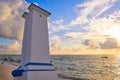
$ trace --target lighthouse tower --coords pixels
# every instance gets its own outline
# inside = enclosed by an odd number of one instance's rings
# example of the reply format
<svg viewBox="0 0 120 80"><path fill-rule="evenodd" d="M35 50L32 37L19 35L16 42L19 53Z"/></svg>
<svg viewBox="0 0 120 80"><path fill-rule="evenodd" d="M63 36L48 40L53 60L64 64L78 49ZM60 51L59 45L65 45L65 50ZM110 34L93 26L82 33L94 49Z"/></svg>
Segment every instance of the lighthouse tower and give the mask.
<svg viewBox="0 0 120 80"><path fill-rule="evenodd" d="M25 12L22 16L24 19L25 17L25 25L23 41L22 52L21 66L17 69L12 72L12 74L15 78L20 77L21 77L20 80L57 80L57 74L55 70L53 65L50 62L49 45L48 32L48 28L47 19L50 15L51 14L47 11L34 4L32 4L28 7L29 13L27 13Z"/></svg>

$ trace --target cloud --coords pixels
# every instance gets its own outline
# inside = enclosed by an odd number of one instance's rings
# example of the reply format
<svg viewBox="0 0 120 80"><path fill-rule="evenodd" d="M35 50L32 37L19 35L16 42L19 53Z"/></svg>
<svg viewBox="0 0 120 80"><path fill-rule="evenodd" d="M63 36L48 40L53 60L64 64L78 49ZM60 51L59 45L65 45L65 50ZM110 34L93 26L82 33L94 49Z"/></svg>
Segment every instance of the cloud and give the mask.
<svg viewBox="0 0 120 80"><path fill-rule="evenodd" d="M118 43L116 39L114 38L108 38L104 43L100 43L101 50L102 49L109 49L118 48Z"/></svg>
<svg viewBox="0 0 120 80"><path fill-rule="evenodd" d="M69 26L64 24L64 20L62 19L57 19L57 20L49 22L48 23L49 33L52 34L57 32L69 30Z"/></svg>
<svg viewBox="0 0 120 80"><path fill-rule="evenodd" d="M59 36L54 36L50 38L50 48L51 54L61 53L60 52L62 51L67 52L65 51L70 51L71 49L70 48L65 46L66 44L65 43L67 42L64 42L61 40Z"/></svg>
<svg viewBox="0 0 120 80"><path fill-rule="evenodd" d="M62 19L58 19L60 20L56 20L52 23L57 24L61 24L65 21Z"/></svg>
<svg viewBox="0 0 120 80"><path fill-rule="evenodd" d="M89 53L104 53L105 50L105 53L111 53L111 54L113 53L108 51L115 51L113 52L114 54L116 49L119 52L118 48L120 47L120 43L118 39L115 39L115 36L112 36L109 32L111 29L112 31L114 27L115 28L118 30L120 30L120 11L118 7L116 7L116 3L120 0L101 0L103 1L97 0L85 0L84 2L79 4L74 7L76 15L76 18L73 20L68 24L64 25L65 20L61 19L60 19L50 22L50 32L53 33L60 32L64 31L63 36L62 38L61 35L57 34L57 38L54 37L53 43L52 41L51 48L52 52L61 53L59 52L68 53L82 53L80 54ZM114 30L113 32L115 32ZM52 36L54 36L53 34ZM93 52L94 51L96 52Z"/></svg>
<svg viewBox="0 0 120 80"><path fill-rule="evenodd" d="M50 46L52 50L56 50L55 49L59 50L60 48L60 38L57 36L55 36L51 38L50 41L51 42Z"/></svg>
<svg viewBox="0 0 120 80"><path fill-rule="evenodd" d="M22 40L23 37L24 19L21 18L22 13L27 10L28 3L27 3L23 0L0 0L0 11L1 9L0 14L0 37L9 39Z"/></svg>
<svg viewBox="0 0 120 80"><path fill-rule="evenodd" d="M54 36L50 38L50 48L51 52L53 52L57 50L59 53L59 51L63 51L70 50L70 48L65 46L66 45L64 41L63 43L59 36Z"/></svg>
<svg viewBox="0 0 120 80"><path fill-rule="evenodd" d="M109 49L113 48L117 48L117 44L114 42L113 44L112 40L109 41L108 39L112 39L110 38L112 37L116 38L110 34L109 31L110 30L114 28L112 27L117 27L115 28L119 30L120 26L120 11L118 7L118 9L114 9L111 11L109 11L110 8L115 7L115 4L119 1L117 0L108 0L104 1L96 0L86 0L88 1L84 1L84 3L79 4L75 6L75 11L77 14L76 18L70 22L69 26L73 27L73 28L75 27L79 30L82 28L85 30L83 31L77 31L67 32L64 34L65 37L76 41L76 43L77 43L79 39L79 44L80 42L84 45L89 47L86 48L107 48L107 44L108 46L109 44L110 48L108 47Z"/></svg>
<svg viewBox="0 0 120 80"><path fill-rule="evenodd" d="M14 43L6 44L4 43L0 44L0 54L4 54L2 53L7 54L20 54L20 47L21 49L19 42L17 41L12 42Z"/></svg>
<svg viewBox="0 0 120 80"><path fill-rule="evenodd" d="M94 49L99 48L99 46L96 41L92 40L85 40L83 44L87 46L90 46L88 47Z"/></svg>
<svg viewBox="0 0 120 80"><path fill-rule="evenodd" d="M20 49L20 43L19 45L18 41L16 41L13 43L8 45L7 48L13 51L19 51Z"/></svg>
<svg viewBox="0 0 120 80"><path fill-rule="evenodd" d="M76 13L78 14L76 19L71 22L70 24L73 26L74 25L79 25L77 24L84 25L86 24L89 23L89 19L93 18L94 16L94 18L98 17L104 12L113 6L114 4L117 0L104 0L106 1L102 0L103 1L97 0L88 0L90 1L85 1L84 3L76 5L75 8Z"/></svg>
<svg viewBox="0 0 120 80"><path fill-rule="evenodd" d="M81 35L85 34L86 33L78 32L69 32L64 34L65 37L74 39L77 38L78 39L82 37Z"/></svg>
<svg viewBox="0 0 120 80"><path fill-rule="evenodd" d="M0 21L4 21L7 20L7 19L11 14L12 9L6 5L5 5L1 3L0 4L1 7L0 8L1 11L0 16Z"/></svg>

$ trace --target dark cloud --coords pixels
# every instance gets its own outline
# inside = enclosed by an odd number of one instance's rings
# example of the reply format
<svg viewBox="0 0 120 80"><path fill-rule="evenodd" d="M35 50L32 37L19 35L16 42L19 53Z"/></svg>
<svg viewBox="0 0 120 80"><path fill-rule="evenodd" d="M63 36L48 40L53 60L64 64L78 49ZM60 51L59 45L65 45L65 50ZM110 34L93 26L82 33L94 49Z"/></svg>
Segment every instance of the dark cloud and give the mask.
<svg viewBox="0 0 120 80"><path fill-rule="evenodd" d="M90 40L85 40L84 43L84 45L89 45L90 44Z"/></svg>
<svg viewBox="0 0 120 80"><path fill-rule="evenodd" d="M85 40L83 44L90 47L91 48L99 48L99 44L98 46L94 40L86 39L88 40Z"/></svg>
<svg viewBox="0 0 120 80"><path fill-rule="evenodd" d="M118 44L116 39L114 38L108 38L104 43L100 43L100 48L103 49L109 49L118 48Z"/></svg>

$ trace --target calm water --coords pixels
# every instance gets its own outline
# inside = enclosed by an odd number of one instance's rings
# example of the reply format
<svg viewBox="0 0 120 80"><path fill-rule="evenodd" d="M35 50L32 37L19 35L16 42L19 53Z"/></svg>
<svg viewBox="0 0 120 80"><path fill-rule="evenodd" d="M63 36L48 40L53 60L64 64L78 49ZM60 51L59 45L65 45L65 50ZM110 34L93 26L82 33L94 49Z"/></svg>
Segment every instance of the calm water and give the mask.
<svg viewBox="0 0 120 80"><path fill-rule="evenodd" d="M51 60L55 67L58 73L59 79L60 80L120 80L120 55L82 55L80 56L51 56ZM15 66L18 66L20 62L19 63L20 57L21 56L0 56L0 59L6 61L4 62L9 62L9 64L11 64Z"/></svg>

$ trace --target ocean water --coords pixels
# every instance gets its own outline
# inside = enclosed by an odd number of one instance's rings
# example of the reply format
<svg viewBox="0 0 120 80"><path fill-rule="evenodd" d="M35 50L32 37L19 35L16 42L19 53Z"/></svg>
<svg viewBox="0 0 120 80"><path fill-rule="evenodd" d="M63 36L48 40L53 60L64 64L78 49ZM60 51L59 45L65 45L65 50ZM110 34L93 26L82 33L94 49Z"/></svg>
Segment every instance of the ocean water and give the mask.
<svg viewBox="0 0 120 80"><path fill-rule="evenodd" d="M51 60L55 67L55 68L57 71L59 80L120 80L120 55L86 55L72 56L68 56L64 55L60 56L56 55L58 56L53 55L55 56L51 56ZM20 64L20 56L7 56L3 55L5 56L0 56L0 59L1 63L5 63L10 64L14 66L19 66Z"/></svg>

